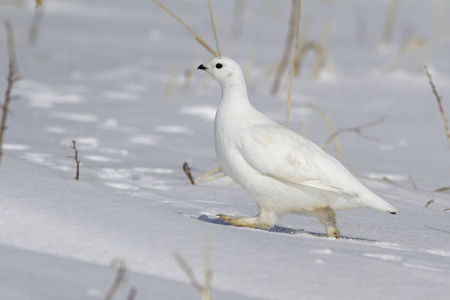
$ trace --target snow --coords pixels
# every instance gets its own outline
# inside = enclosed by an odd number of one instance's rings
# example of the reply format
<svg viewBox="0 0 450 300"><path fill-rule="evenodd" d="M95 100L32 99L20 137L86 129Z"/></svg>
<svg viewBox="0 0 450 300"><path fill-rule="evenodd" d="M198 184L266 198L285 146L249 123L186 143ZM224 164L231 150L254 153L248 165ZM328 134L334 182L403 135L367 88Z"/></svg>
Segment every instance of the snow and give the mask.
<svg viewBox="0 0 450 300"><path fill-rule="evenodd" d="M0 299L104 299L117 271L109 266L115 258L126 261L129 278L114 297L123 300L131 286L137 287L136 299L196 299L201 298L172 255L179 252L202 282L206 247L211 246L212 299L446 299L450 291L450 245L449 192L432 192L450 185L450 156L442 119L428 81L412 55L396 70L386 68L408 38L415 34L425 39L432 50L429 69L449 115L450 102L449 24L444 22L444 30L437 30L437 9L450 13L448 3L413 1L401 2L391 46L376 48L387 8L387 1L302 1L302 32L310 24L310 39L319 40L326 19L333 21L327 48L334 69L327 69L319 79L310 79L314 56L308 53L299 78L294 81L291 127L320 145L331 135L326 123L307 103L314 103L330 116L336 128L354 127L387 116L386 121L362 131L370 140L350 132L338 135L345 155L369 188L400 210L395 216L364 208L337 213L342 239L326 239L322 225L312 217L292 215L281 218L272 232L227 226L214 215L221 213L237 216L255 215L257 210L254 200L226 177L191 186L180 166L187 161L195 178L217 167L213 141L213 117L220 98L220 87L195 67L211 58L184 28L149 0L71 1L44 1L44 12L35 50L27 47L27 35L34 11L34 2L0 4L0 21L11 20L15 30L19 69L23 79L15 84L12 93L21 97L11 104L0 175ZM270 96L272 77L270 72L282 53L291 1L246 1L242 33L231 35L234 1L212 1L223 54L239 62L247 75L250 99L255 107L281 124L285 122L285 81L277 97ZM164 2L213 46L208 9L205 1ZM76 182L72 144L76 140L81 162L81 180ZM0 67L7 73L6 36L0 33ZM186 71L194 72L189 82L184 81ZM170 98L165 92L170 83L173 88ZM6 88L6 80L0 80L0 91ZM334 154L332 144L327 151ZM431 198L435 202L424 207Z"/></svg>

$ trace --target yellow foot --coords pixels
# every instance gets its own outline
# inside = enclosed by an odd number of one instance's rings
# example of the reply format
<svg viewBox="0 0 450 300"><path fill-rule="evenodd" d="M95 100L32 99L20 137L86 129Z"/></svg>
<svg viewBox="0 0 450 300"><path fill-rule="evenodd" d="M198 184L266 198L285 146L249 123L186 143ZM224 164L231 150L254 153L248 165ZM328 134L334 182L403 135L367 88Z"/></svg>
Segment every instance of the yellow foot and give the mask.
<svg viewBox="0 0 450 300"><path fill-rule="evenodd" d="M222 220L225 222L235 226L244 227L254 228L269 229L273 227L268 224L264 224L260 222L258 216L254 217L234 217L227 215L221 214L216 215Z"/></svg>

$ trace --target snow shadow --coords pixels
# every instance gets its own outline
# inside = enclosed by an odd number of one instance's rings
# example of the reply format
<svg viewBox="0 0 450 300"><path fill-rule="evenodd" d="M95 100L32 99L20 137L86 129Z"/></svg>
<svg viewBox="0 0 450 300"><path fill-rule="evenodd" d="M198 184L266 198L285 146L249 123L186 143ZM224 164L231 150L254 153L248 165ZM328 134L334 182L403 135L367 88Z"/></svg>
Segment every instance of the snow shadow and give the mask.
<svg viewBox="0 0 450 300"><path fill-rule="evenodd" d="M270 232L287 234L294 235L307 235L317 237L326 238L326 234L322 233L307 231L303 229L294 229L286 227L276 225L269 230L264 230ZM225 222L219 218L210 218L206 215L203 214L196 219L205 222L219 225L234 226L230 224ZM340 239L343 240L349 240L371 242L379 242L376 240L362 238L345 236L341 236ZM264 229L255 229L258 230L262 230Z"/></svg>

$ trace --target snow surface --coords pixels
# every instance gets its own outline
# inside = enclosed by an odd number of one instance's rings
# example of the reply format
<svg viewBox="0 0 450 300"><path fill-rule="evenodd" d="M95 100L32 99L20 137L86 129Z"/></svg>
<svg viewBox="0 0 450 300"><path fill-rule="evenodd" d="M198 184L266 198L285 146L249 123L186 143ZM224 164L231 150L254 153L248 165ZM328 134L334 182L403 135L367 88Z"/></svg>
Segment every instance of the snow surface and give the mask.
<svg viewBox="0 0 450 300"><path fill-rule="evenodd" d="M445 1L401 1L391 45L377 46L388 6L388 1L302 1L302 32L310 28L309 38L318 41L326 20L331 20L327 68L318 79L310 79L315 55L309 53L294 84L291 128L321 145L331 134L324 120L307 104L312 101L330 116L336 128L354 127L387 116L384 122L362 131L373 140L349 132L338 135L345 154L368 187L400 210L394 217L368 208L337 212L340 240L326 239L323 225L312 217L292 215L281 218L272 231L230 227L214 216L219 213L234 215L254 215L258 211L252 198L226 178L190 185L180 166L187 160L195 177L217 167L213 143L213 119L220 95L220 87L195 67L212 58L181 25L150 1L44 1L44 12L35 48L27 47L27 36L34 12L34 2L0 2L0 19L13 21L21 80L12 88L19 100L12 103L0 172L0 299L104 299L117 271L109 266L114 259L124 259L129 271L128 280L114 297L124 300L131 286L137 287L136 299L200 299L172 254L180 253L202 281L206 245L212 247L213 299L446 299L450 293L450 210L449 192L432 192L450 185L450 153L437 103L421 67L425 62L420 47L404 57L403 65L390 67L406 41L416 35L425 39L430 50L429 67L448 115L450 111L450 65L449 4ZM282 53L291 1L245 1L241 32L234 32L234 1L216 0L212 3L223 54L237 60L247 72L250 99L260 99L252 105L283 125L285 121L285 80L277 97L269 96L274 68ZM164 2L214 46L206 0ZM81 162L81 181L75 181L75 164L71 144L76 139ZM0 33L0 65L7 76L6 34ZM193 72L190 83L185 81L185 72ZM1 80L0 91L6 90L6 80ZM424 207L431 198L435 202ZM442 26L437 20L444 16Z"/></svg>

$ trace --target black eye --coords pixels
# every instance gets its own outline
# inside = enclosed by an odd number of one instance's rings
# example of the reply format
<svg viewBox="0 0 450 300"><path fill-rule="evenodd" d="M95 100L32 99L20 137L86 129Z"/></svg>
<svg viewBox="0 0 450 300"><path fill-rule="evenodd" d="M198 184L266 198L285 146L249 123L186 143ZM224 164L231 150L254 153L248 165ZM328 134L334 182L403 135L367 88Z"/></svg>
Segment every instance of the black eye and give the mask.
<svg viewBox="0 0 450 300"><path fill-rule="evenodd" d="M219 69L220 69L224 66L222 64L218 63L217 65L216 63L216 68Z"/></svg>

